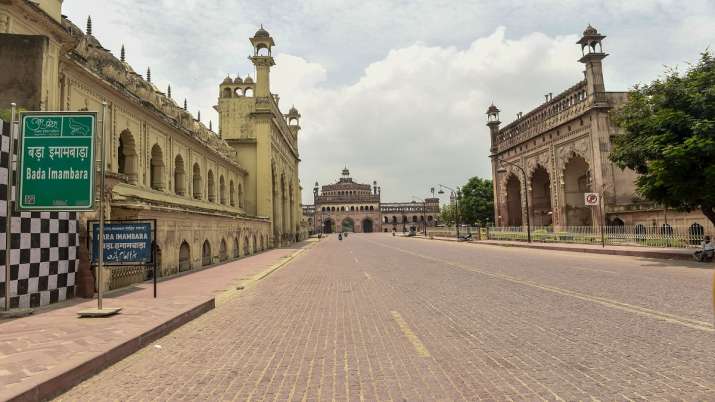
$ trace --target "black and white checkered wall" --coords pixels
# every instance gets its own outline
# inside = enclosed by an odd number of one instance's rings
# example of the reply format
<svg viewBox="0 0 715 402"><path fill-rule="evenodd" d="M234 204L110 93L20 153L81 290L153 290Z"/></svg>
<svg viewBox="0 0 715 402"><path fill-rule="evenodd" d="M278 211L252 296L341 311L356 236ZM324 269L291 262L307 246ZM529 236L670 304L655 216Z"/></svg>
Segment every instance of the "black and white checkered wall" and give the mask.
<svg viewBox="0 0 715 402"><path fill-rule="evenodd" d="M13 212L11 222L11 233L10 304L11 308L39 307L74 297L75 291L75 275L78 265L77 257L78 239L78 224L76 212ZM0 307L5 305L5 292L6 204L8 190L9 132L9 123L0 121L2 129L0 163L0 245ZM14 152L18 151L16 143Z"/></svg>

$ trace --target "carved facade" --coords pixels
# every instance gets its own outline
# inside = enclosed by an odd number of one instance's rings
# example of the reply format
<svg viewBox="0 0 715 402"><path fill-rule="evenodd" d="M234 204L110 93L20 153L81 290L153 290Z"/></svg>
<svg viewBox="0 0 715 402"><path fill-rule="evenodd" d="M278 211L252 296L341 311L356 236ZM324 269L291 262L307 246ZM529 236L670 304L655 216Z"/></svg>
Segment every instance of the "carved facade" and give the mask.
<svg viewBox="0 0 715 402"><path fill-rule="evenodd" d="M487 111L491 140L491 155L495 202L495 221L498 226L526 226L527 202L530 222L534 226L552 226L633 225L649 226L707 224L706 219L700 213L676 213L640 199L636 196L635 173L629 170L622 170L608 160L613 137L619 135L619 131L609 117L609 112L627 102L627 92L606 91L603 78L602 63L607 54L603 52L602 43L605 36L589 25L578 42L583 52L579 62L585 65L584 79L558 95L546 94L544 103L525 114L518 113L515 121L500 128L499 109L492 104ZM599 207L585 206L584 193L602 193L604 215Z"/></svg>
<svg viewBox="0 0 715 402"><path fill-rule="evenodd" d="M259 79L231 80L231 88L236 83L241 84L241 96L220 97L217 109L222 114L218 133L187 111L185 99L182 106L171 98L171 87L161 91L151 81L151 71L143 77L135 72L127 62L124 47L118 58L105 48L92 33L91 20L84 32L61 15L61 1L2 0L0 4L0 27L13 34L47 37L39 104L18 104L27 110L85 110L102 112L102 103L106 101L105 144L107 179L107 219L157 219L157 244L160 250L161 273L165 275L245 255L300 239L304 234L299 230L300 204L300 185L298 179L297 120L300 116L294 108L285 116L279 110L276 96L270 93L267 65L272 63L272 57L258 54L270 36L261 28L251 40L256 51L254 58ZM128 282L144 280L143 272L137 272ZM83 221L95 218L96 214L89 213L82 216ZM255 90L255 96L245 96L246 90ZM88 272L85 260L79 264ZM113 274L105 276L111 283ZM287 125L290 117L295 124Z"/></svg>
<svg viewBox="0 0 715 402"><path fill-rule="evenodd" d="M351 178L349 170L345 167L340 178L336 183L322 186L319 190L317 182L314 188L315 205L303 205L303 215L313 233L355 232L368 233L374 232L405 231L412 227L418 229L425 226L433 226L437 224L440 212L438 198L428 198L421 202L416 201L396 203L381 203L381 189L374 180L373 185L357 183Z"/></svg>

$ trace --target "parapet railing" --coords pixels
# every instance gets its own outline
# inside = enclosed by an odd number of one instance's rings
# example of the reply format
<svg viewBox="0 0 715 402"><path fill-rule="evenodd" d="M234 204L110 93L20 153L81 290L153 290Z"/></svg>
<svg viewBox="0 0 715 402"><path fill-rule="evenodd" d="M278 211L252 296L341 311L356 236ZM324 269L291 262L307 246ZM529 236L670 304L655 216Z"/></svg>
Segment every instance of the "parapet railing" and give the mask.
<svg viewBox="0 0 715 402"><path fill-rule="evenodd" d="M542 227L531 227L532 242L542 242L631 246L666 248L689 248L700 247L706 235L713 236L715 231L711 225L702 226L698 224L688 226L673 226L669 225L655 226L636 225L630 226L592 226ZM527 241L527 227L488 227L487 238L492 240Z"/></svg>

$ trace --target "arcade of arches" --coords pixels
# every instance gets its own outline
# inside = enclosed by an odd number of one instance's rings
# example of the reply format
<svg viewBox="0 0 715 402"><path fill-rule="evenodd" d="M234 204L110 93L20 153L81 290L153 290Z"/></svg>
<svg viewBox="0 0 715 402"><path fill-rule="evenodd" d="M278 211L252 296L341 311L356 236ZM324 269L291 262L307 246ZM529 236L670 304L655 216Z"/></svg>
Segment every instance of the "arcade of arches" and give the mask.
<svg viewBox="0 0 715 402"><path fill-rule="evenodd" d="M623 91L608 91L603 77L604 61L609 54L604 53L602 43L606 37L590 25L577 43L582 51L574 64L574 71L583 71L584 78L560 92L554 91L546 96L546 100L527 112L517 114L517 118L502 127L499 108L493 104L488 107L486 124L489 130L494 195L495 221L497 226L525 226L528 206L529 221L536 227L590 226L605 222L609 225L655 228L671 225L683 228L703 226L713 227L700 211L686 212L667 211L663 206L644 200L637 195L635 183L637 174L629 169L622 170L609 161L609 153L613 146L612 140L621 131L609 116L609 111L618 108L628 100L628 93ZM600 205L588 207L585 203L585 193L600 193Z"/></svg>

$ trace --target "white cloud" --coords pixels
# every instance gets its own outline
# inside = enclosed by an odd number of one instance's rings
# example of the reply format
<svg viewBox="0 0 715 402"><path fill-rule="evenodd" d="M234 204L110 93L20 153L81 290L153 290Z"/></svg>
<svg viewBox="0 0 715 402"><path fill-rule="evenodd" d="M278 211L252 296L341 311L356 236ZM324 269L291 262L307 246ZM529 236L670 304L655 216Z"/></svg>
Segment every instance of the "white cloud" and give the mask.
<svg viewBox="0 0 715 402"><path fill-rule="evenodd" d="M66 0L63 12L82 27L87 14L92 14L95 34L105 46L117 53L122 43L126 43L129 62L142 74L151 65L153 79L162 90L170 81L176 101L188 98L191 112L201 109L204 120L218 120L211 107L216 101L218 84L227 73L255 74L246 56L251 52L248 38L262 22L275 37L277 65L272 76L272 90L280 95L284 111L294 103L303 115L300 148L303 159L301 177L308 202L313 181L333 181L345 162L359 181L380 180L387 200L403 200L424 195L429 186L439 182L454 186L474 175L488 176L488 132L484 124L484 110L493 99L503 111L503 120L508 121L519 111L526 111L539 104L546 92L560 92L582 78L575 41L588 22L609 35L606 41L605 77L608 90L624 90L636 83L652 80L667 66L692 61L715 40L715 2L711 0L468 0L458 1L340 0L199 2L195 0L99 2L95 0Z"/></svg>

